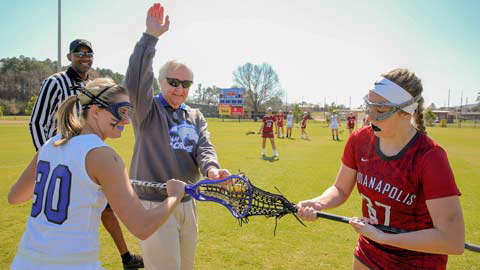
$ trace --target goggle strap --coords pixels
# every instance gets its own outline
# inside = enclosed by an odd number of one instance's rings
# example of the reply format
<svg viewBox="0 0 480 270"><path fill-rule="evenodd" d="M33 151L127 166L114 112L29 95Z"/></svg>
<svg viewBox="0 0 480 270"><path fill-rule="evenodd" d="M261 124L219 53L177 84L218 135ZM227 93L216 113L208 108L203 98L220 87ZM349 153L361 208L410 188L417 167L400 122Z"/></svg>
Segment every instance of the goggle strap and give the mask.
<svg viewBox="0 0 480 270"><path fill-rule="evenodd" d="M96 96L94 95L89 91L82 87L76 87L77 89L88 97L90 98L90 102L84 105L82 105L82 108L85 109L89 108L91 105L96 104L97 104L103 107L108 108L109 104L105 101L99 98L103 93L109 89L115 85L113 85L104 89Z"/></svg>
<svg viewBox="0 0 480 270"><path fill-rule="evenodd" d="M419 101L422 97L423 96L419 95L415 97L414 97L411 99L405 102L398 105L401 109L406 107L414 103Z"/></svg>

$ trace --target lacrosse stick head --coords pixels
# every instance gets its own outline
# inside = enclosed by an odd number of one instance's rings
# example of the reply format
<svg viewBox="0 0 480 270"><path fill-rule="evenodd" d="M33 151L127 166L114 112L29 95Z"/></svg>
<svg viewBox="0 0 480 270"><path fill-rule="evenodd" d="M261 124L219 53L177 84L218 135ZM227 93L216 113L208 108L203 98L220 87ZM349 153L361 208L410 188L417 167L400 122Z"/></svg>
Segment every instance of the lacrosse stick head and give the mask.
<svg viewBox="0 0 480 270"><path fill-rule="evenodd" d="M247 216L250 211L252 204L253 187L248 179L242 174L235 175L231 175L223 179L217 180L212 180L208 179L200 181L193 185L186 187L185 191L198 201L211 201L219 203L226 207L232 214L236 218L241 220Z"/></svg>
<svg viewBox="0 0 480 270"><path fill-rule="evenodd" d="M249 211L245 217L240 220L240 224L247 223L250 216L258 215L262 215L268 218L270 217L274 217L276 222L275 221L274 235L276 234L277 220L288 214L293 214L297 221L304 226L307 226L296 216L297 209L293 203L292 203L282 195L280 191L276 188L280 194L276 194L265 191L259 188L252 185L252 203Z"/></svg>
<svg viewBox="0 0 480 270"><path fill-rule="evenodd" d="M262 215L267 217L271 217L280 218L288 214L294 214L298 211L293 203L292 203L281 194L270 193L252 185L252 205L250 210L247 216Z"/></svg>

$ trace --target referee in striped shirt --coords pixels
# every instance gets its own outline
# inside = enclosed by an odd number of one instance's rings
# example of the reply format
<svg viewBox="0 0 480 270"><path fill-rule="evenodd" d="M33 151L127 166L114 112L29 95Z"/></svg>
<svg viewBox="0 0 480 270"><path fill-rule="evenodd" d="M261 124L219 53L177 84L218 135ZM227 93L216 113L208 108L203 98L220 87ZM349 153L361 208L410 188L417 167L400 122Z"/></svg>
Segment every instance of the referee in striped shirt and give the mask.
<svg viewBox="0 0 480 270"><path fill-rule="evenodd" d="M83 87L88 79L88 72L92 65L93 61L93 51L90 42L81 39L77 39L70 43L70 51L66 56L71 63L70 67L65 71L54 74L49 77L42 82L41 88L32 112L30 123L30 131L34 145L37 151L48 139L56 135L56 120L55 118L56 112L62 102L71 95L77 95L77 90L72 86L79 86Z"/></svg>
<svg viewBox="0 0 480 270"><path fill-rule="evenodd" d="M43 81L41 87L39 94L33 109L29 126L34 146L38 150L45 142L56 134L56 111L64 100L70 96L77 95L78 91L76 87L84 87L89 78L88 72L92 66L94 53L90 42L83 39L76 39L70 43L70 49L67 57L71 64L67 70L52 75ZM102 213L101 219L104 226L111 235L121 256L124 269L133 269L144 268L143 260L141 256L130 253L125 242L121 228L116 217L108 204L106 208ZM80 113L80 107L77 103L77 109Z"/></svg>

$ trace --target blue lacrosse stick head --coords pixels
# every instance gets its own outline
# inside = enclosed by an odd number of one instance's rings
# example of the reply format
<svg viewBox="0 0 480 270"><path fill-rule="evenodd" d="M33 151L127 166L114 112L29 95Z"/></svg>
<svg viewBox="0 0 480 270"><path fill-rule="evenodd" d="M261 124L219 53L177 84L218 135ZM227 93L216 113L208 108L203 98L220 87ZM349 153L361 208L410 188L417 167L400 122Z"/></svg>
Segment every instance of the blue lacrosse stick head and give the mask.
<svg viewBox="0 0 480 270"><path fill-rule="evenodd" d="M212 180L208 179L202 180L193 185L187 185L184 191L197 200L202 201L210 201L222 204L224 206L230 211L235 218L240 219L247 216L252 206L253 187L248 178L247 178L242 175L231 175L227 177L219 180Z"/></svg>

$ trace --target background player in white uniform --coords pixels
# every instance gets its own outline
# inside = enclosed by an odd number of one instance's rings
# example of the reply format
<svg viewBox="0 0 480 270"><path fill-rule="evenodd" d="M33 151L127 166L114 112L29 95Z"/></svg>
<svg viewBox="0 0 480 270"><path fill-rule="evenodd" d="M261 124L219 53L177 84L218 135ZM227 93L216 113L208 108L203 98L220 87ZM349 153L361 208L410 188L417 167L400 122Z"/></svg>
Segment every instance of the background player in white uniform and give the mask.
<svg viewBox="0 0 480 270"><path fill-rule="evenodd" d="M338 122L338 115L336 113L332 113L331 117L331 121L330 125L332 134L332 140L335 140L335 136L333 135L336 135L336 140L339 141L338 132L339 123Z"/></svg>
<svg viewBox="0 0 480 270"><path fill-rule="evenodd" d="M285 137L289 138L292 138L293 119L293 116L292 111L289 111L287 115L287 136Z"/></svg>
<svg viewBox="0 0 480 270"><path fill-rule="evenodd" d="M131 232L138 238L145 239L164 223L183 196L184 183L176 180L167 181L167 193L171 196L156 208L145 210L131 187L123 161L114 150L104 143L105 138L119 138L125 125L129 123L131 105L125 88L117 85L111 79L101 78L90 82L78 97L72 96L66 99L59 109L57 115L57 122L60 133L48 141L39 151L11 189L8 198L9 204L20 204L32 198L32 210L16 255L10 269L76 269L80 270L93 269L101 269L101 264L98 259L99 251L99 239L98 226L101 214L108 200L116 214ZM82 107L82 124L75 116L75 105L78 98Z"/></svg>

